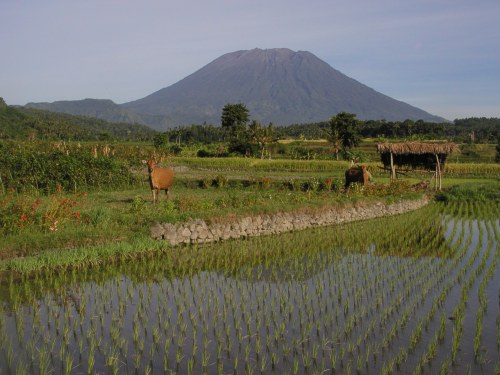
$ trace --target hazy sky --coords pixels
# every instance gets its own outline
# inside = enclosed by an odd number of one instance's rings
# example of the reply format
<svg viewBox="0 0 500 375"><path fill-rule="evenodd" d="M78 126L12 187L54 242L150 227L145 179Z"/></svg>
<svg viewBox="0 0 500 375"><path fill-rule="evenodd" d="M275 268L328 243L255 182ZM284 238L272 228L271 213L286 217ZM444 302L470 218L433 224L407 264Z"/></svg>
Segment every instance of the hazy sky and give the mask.
<svg viewBox="0 0 500 375"><path fill-rule="evenodd" d="M500 0L490 0L199 0L0 0L0 96L9 104L91 98L111 99L118 104L138 99L177 82L225 53L256 48L286 48L309 51L346 75L382 93L448 119L478 116L500 117Z"/></svg>

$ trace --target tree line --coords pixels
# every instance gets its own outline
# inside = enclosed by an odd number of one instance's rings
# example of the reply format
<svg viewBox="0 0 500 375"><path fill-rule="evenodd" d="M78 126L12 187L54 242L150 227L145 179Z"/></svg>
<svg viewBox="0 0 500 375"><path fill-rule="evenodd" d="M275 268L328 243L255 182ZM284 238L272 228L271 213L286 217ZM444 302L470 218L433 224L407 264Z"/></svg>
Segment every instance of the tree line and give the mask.
<svg viewBox="0 0 500 375"><path fill-rule="evenodd" d="M268 144L276 139L323 139L331 129L330 120L304 124L293 124L286 126L263 125L257 120L251 120L249 111L244 104L228 104L222 109L221 126L208 124L195 124L173 128L161 133L140 124L113 123L98 119L20 107L7 106L4 100L0 97L0 139L22 139L96 141L150 141L154 139L157 145L169 143L173 149L177 145L228 143L229 152L245 152L250 149L257 153L263 154ZM391 139L400 138L417 140L444 139L461 143L498 143L500 136L500 118L460 118L452 122L434 123L421 120L390 121L380 120L356 120L357 131L362 138L384 138Z"/></svg>
<svg viewBox="0 0 500 375"><path fill-rule="evenodd" d="M421 120L390 121L380 120L357 120L359 134L364 138L383 138L392 139L401 138L419 140L444 139L461 143L497 143L500 136L500 118L467 118L444 123L434 123ZM216 142L228 142L231 136L223 126L191 124L192 125L173 128L163 133L165 138L171 142L187 144L199 143L204 144L210 144ZM325 138L325 133L330 127L329 121L315 123L299 124L294 124L286 126L273 126L274 135L279 139L318 139ZM251 123L256 123L255 119Z"/></svg>
<svg viewBox="0 0 500 375"><path fill-rule="evenodd" d="M236 154L248 156L258 156L263 159L268 154L270 145L275 143L278 139L294 137L287 133L287 127L276 127L271 123L263 126L258 120L251 120L248 108L242 103L225 105L222 111L220 128L212 125L192 125L188 127L180 127L155 135L153 142L155 147L175 154L181 151L181 144L199 144L212 145L216 143L220 147L210 152L205 149L200 149L197 156L226 156L232 154ZM358 121L355 114L342 112L331 118L326 124L317 128L318 132L316 139L320 138L327 139L331 144L337 160L341 153L345 159L350 149L359 145L361 138ZM220 145L225 143L226 147Z"/></svg>
<svg viewBox="0 0 500 375"><path fill-rule="evenodd" d="M355 114L341 112L324 122L276 127L271 123L264 127L258 120L250 120L249 110L243 103L224 105L221 117L221 126L205 125L194 125L175 128L154 136L154 147L165 149L170 147L169 151L174 154L182 151L181 144L192 144L219 145L217 150L200 149L197 156L226 156L232 154L259 156L264 158L270 146L280 139L327 139L337 161L341 155L343 159L356 159L354 148L358 146L362 138L418 140L446 140L461 143L497 143L497 158L499 158L500 142L500 118L478 118L458 119L453 122L436 123L410 120L389 122L384 120L357 120Z"/></svg>

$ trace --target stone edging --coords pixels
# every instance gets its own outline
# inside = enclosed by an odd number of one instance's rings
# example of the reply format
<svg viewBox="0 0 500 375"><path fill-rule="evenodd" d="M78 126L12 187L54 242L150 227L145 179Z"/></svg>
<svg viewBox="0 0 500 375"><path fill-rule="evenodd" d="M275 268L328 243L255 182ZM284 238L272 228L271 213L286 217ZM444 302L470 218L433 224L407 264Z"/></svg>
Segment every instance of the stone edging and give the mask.
<svg viewBox="0 0 500 375"><path fill-rule="evenodd" d="M188 222L172 224L168 223L161 224L157 223L151 229L151 237L158 240L167 240L173 247L180 244L203 243L252 236L281 233L294 230L300 230L312 227L336 224L385 216L396 215L421 208L431 201L427 196L417 200L405 200L391 204L386 204L379 202L366 206L357 206L345 208L333 208L313 213L295 212L277 213L272 215L264 214L244 217L229 223L223 223L207 224L204 220L198 219Z"/></svg>

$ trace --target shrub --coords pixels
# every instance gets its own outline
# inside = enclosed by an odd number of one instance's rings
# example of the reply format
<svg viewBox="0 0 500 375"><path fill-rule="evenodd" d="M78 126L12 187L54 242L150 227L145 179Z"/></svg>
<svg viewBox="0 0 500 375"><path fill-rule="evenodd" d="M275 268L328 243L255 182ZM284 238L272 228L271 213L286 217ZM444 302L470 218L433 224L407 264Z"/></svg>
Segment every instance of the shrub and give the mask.
<svg viewBox="0 0 500 375"><path fill-rule="evenodd" d="M337 192L341 191L344 187L344 181L343 181L340 179L334 179L332 186L332 189Z"/></svg>
<svg viewBox="0 0 500 375"><path fill-rule="evenodd" d="M198 149L196 156L197 154L197 157L203 158L207 157L211 157L212 155L211 153L204 149L200 149L199 151Z"/></svg>
<svg viewBox="0 0 500 375"><path fill-rule="evenodd" d="M140 196L137 195L133 198L132 203L132 210L135 212L140 212L144 209L146 201Z"/></svg>
<svg viewBox="0 0 500 375"><path fill-rule="evenodd" d="M334 184L334 179L332 178L328 178L324 180L322 185L324 190L331 191Z"/></svg>
<svg viewBox="0 0 500 375"><path fill-rule="evenodd" d="M102 156L94 158L90 152L76 148L71 150L54 148L50 150L40 150L36 151L18 147L6 147L5 152L0 153L0 175L5 190L12 188L19 192L34 190L41 191L48 194L56 191L59 184L65 191L76 191L91 188L111 187L116 188L138 183L139 179L131 173L123 163L111 158Z"/></svg>
<svg viewBox="0 0 500 375"><path fill-rule="evenodd" d="M58 193L52 195L45 199L31 199L23 195L15 194L12 190L0 204L0 231L4 234L16 233L23 228L30 228L35 227L45 231L56 232L62 227L71 223L87 223L91 221L90 215L82 214L81 210L85 205L86 193L81 193L63 197L61 194L63 188L59 185Z"/></svg>
<svg viewBox="0 0 500 375"><path fill-rule="evenodd" d="M306 191L310 191L317 192L319 189L320 185L320 181L316 178L311 178L310 180L306 182Z"/></svg>
<svg viewBox="0 0 500 375"><path fill-rule="evenodd" d="M272 183L272 179L268 177L262 177L257 179L259 187L263 189L268 189L270 188Z"/></svg>
<svg viewBox="0 0 500 375"><path fill-rule="evenodd" d="M206 177L201 180L201 185L202 187L207 189L211 187L212 186L214 181L212 177Z"/></svg>
<svg viewBox="0 0 500 375"><path fill-rule="evenodd" d="M170 153L174 155L180 155L182 151L183 150L181 146L177 144L173 144L168 147L169 154Z"/></svg>
<svg viewBox="0 0 500 375"><path fill-rule="evenodd" d="M222 175L217 175L215 179L215 183L218 188L222 188L226 186L228 182L228 178L226 176Z"/></svg>
<svg viewBox="0 0 500 375"><path fill-rule="evenodd" d="M290 178L285 184L285 186L289 189L293 191L297 191L301 190L302 184L301 182L294 178Z"/></svg>

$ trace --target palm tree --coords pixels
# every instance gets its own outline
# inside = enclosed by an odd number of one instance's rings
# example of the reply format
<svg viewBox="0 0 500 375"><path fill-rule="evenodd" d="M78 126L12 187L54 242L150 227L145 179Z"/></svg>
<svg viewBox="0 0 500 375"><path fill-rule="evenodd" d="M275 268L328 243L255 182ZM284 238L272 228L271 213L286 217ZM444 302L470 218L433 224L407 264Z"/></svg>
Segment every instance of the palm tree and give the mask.
<svg viewBox="0 0 500 375"><path fill-rule="evenodd" d="M271 123L266 127L262 127L259 121L253 120L249 126L249 133L251 141L258 145L260 152L260 156L263 160L267 144L274 142L275 138L273 124Z"/></svg>

